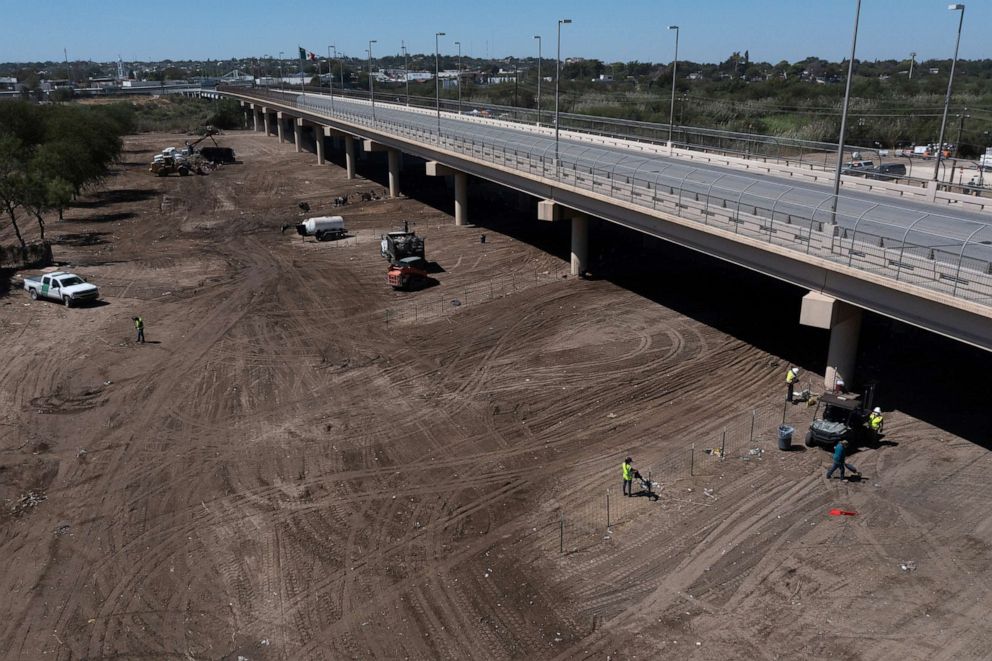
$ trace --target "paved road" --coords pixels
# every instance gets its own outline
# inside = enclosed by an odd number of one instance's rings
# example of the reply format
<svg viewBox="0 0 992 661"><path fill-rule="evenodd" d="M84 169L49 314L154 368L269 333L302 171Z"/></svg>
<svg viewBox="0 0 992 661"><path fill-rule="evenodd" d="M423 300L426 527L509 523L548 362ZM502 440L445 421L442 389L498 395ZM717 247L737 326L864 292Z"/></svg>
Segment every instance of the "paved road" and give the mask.
<svg viewBox="0 0 992 661"><path fill-rule="evenodd" d="M632 178L640 186L683 188L687 193L699 193L702 201L708 194L713 205L726 201L728 208L758 208L758 214L768 217L773 207L777 221L790 214L793 223L808 225L811 218L818 222L830 223L832 188L814 183L795 184L784 178L707 164L687 163L677 157L636 153L621 148L561 139L558 150L562 166L583 171L612 172L613 177ZM906 244L937 249L937 258L955 262L963 244L971 237L965 255L975 260L992 261L992 247L980 241L992 241L992 223L986 214L952 211L924 202L900 200L898 206L888 197L868 192L850 191L841 195L837 207L837 224L852 231L857 226L859 236L885 237L887 246L906 237ZM443 134L514 150L535 159L554 157L555 145L553 137L503 126L493 126L462 120L442 111L440 128ZM376 120L399 124L429 132L437 132L437 116L392 105L376 104ZM335 96L333 103L336 111L371 118L371 107L366 103ZM305 102L331 112L331 98L308 93ZM301 102L302 95L286 95Z"/></svg>

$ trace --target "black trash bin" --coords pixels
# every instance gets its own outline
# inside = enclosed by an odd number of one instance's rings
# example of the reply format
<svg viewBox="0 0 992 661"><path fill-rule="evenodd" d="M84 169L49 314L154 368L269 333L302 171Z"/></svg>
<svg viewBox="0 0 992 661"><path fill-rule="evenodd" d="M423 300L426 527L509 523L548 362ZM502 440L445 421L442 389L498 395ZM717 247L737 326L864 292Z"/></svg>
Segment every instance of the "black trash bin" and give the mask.
<svg viewBox="0 0 992 661"><path fill-rule="evenodd" d="M783 425L778 427L778 446L780 450L785 451L791 450L791 444L794 428L790 426Z"/></svg>

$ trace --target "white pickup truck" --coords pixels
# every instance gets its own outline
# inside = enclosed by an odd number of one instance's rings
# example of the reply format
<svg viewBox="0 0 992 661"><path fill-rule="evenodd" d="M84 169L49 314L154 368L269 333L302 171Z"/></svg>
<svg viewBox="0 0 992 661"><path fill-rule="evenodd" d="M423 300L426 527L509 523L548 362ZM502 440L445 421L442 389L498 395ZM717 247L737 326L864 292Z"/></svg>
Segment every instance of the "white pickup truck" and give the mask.
<svg viewBox="0 0 992 661"><path fill-rule="evenodd" d="M47 298L62 302L67 307L80 303L94 301L99 297L98 287L88 283L81 277L71 273L61 272L55 272L36 278L24 278L23 285L24 289L29 292L32 299Z"/></svg>

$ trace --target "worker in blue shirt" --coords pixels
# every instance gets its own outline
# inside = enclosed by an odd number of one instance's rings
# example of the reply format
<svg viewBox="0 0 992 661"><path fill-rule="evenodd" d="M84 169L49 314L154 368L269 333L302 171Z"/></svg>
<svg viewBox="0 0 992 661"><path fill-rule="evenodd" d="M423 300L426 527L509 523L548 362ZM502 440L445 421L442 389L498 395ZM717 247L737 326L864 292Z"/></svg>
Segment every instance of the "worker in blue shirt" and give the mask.
<svg viewBox="0 0 992 661"><path fill-rule="evenodd" d="M833 464L826 474L826 478L830 479L835 470L839 469L841 479L845 480L845 469L849 470L853 475L860 476L860 474L855 467L845 462L846 458L848 444L848 440L841 440L835 446L833 454Z"/></svg>

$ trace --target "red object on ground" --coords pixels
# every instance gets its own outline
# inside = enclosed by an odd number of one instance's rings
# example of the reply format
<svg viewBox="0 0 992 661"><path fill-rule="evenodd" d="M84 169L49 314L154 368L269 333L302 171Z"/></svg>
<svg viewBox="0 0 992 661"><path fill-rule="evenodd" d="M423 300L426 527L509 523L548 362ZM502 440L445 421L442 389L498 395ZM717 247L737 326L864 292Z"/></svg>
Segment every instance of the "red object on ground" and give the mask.
<svg viewBox="0 0 992 661"><path fill-rule="evenodd" d="M837 508L832 508L829 513L832 516L854 516L858 514L853 511L848 511Z"/></svg>

